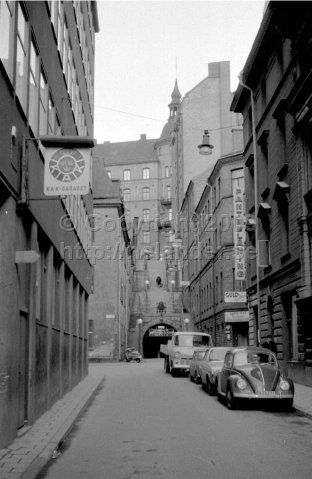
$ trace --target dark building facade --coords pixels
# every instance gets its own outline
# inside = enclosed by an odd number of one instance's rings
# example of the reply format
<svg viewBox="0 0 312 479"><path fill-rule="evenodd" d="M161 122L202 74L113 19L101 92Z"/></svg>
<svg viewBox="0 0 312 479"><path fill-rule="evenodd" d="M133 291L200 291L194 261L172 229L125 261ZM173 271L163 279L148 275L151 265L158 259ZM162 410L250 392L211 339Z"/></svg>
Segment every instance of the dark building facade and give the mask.
<svg viewBox="0 0 312 479"><path fill-rule="evenodd" d="M266 333L272 332L278 349L278 358L293 379L300 383L312 386L312 333L311 308L312 303L311 272L312 151L311 144L312 105L311 94L312 62L311 32L312 22L312 8L310 2L270 2L267 6L261 25L243 70L241 83L237 90L231 107L233 111L242 113L244 118L244 149L246 192L246 213L254 220L247 222L247 239L249 247L257 247L258 263L252 256L247 262L247 290L250 315L249 326L251 344L263 343Z"/></svg>
<svg viewBox="0 0 312 479"><path fill-rule="evenodd" d="M5 447L16 437L18 430L31 423L87 374L87 312L88 298L92 290L92 266L87 252L91 242L91 231L88 219L92 211L92 195L55 197L44 196L43 188L44 166L44 149L38 138L44 136L80 136L93 138L93 106L94 32L98 30L96 2L43 2L0 2L0 130L1 140L0 163L0 447Z"/></svg>

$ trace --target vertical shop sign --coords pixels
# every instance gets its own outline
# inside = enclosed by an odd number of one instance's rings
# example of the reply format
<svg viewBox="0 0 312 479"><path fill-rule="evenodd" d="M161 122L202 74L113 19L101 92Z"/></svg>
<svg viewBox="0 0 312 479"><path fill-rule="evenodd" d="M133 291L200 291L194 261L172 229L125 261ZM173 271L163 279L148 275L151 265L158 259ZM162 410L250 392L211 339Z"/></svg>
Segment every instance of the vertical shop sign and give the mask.
<svg viewBox="0 0 312 479"><path fill-rule="evenodd" d="M245 242L246 238L245 227L244 200L244 191L242 186L235 186L233 190L234 212L234 222L233 233L234 239L235 261L235 280L245 280Z"/></svg>

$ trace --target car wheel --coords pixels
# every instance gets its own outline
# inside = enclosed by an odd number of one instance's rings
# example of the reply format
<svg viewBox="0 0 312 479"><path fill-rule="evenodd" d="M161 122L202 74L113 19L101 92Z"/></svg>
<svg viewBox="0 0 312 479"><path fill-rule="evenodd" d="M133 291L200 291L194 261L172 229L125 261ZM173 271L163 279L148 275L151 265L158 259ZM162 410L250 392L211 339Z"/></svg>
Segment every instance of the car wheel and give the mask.
<svg viewBox="0 0 312 479"><path fill-rule="evenodd" d="M227 389L226 398L226 404L228 408L228 409L232 410L235 409L236 405L236 402L230 387Z"/></svg>
<svg viewBox="0 0 312 479"><path fill-rule="evenodd" d="M169 363L167 359L168 358L165 358L164 363L164 368L166 373L169 373L170 372L170 368Z"/></svg>
<svg viewBox="0 0 312 479"><path fill-rule="evenodd" d="M190 372L189 374L189 378L192 383L194 380L194 378L191 374Z"/></svg>
<svg viewBox="0 0 312 479"><path fill-rule="evenodd" d="M214 395L213 394L213 387L208 377L207 378L207 391L210 396Z"/></svg>
<svg viewBox="0 0 312 479"><path fill-rule="evenodd" d="M175 377L177 373L177 372L172 366L171 364L170 369L170 373L172 377Z"/></svg>
<svg viewBox="0 0 312 479"><path fill-rule="evenodd" d="M142 362L141 361L141 359L138 358L134 360L137 362L138 363Z"/></svg>
<svg viewBox="0 0 312 479"><path fill-rule="evenodd" d="M198 376L196 371L195 374L194 380L197 385L198 383Z"/></svg>

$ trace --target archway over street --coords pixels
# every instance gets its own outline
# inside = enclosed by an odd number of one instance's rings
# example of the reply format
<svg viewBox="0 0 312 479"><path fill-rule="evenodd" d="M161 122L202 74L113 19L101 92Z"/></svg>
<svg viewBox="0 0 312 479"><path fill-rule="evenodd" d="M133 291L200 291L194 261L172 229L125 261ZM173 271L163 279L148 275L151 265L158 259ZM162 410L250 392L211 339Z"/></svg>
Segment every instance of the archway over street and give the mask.
<svg viewBox="0 0 312 479"><path fill-rule="evenodd" d="M160 357L160 345L165 344L172 338L172 334L177 330L168 324L160 323L155 325L154 325L147 330L144 335L143 340L143 354L144 358L155 358Z"/></svg>

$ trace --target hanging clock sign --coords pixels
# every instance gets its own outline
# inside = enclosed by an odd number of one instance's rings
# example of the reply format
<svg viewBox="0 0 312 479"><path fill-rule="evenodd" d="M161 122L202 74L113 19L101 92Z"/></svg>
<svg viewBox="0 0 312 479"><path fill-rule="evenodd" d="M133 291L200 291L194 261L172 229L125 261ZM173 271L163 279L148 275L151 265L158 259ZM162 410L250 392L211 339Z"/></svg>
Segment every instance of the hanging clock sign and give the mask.
<svg viewBox="0 0 312 479"><path fill-rule="evenodd" d="M44 193L46 196L67 195L83 195L88 194L90 182L91 162L91 149L94 145L93 140L83 137L41 137L40 140L45 148L44 185Z"/></svg>

